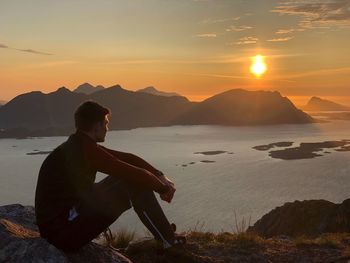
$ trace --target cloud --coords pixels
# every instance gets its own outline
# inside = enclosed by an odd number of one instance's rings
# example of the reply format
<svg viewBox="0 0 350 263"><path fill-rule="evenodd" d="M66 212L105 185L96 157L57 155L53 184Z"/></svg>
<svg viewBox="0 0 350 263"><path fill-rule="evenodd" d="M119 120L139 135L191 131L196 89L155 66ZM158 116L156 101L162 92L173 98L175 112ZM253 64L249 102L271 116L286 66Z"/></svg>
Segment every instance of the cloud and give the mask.
<svg viewBox="0 0 350 263"><path fill-rule="evenodd" d="M285 42L290 40L294 38L295 37L286 37L284 38L276 38L267 40L267 41L272 42Z"/></svg>
<svg viewBox="0 0 350 263"><path fill-rule="evenodd" d="M217 37L217 34L213 33L208 33L204 34L197 34L196 37L203 38L213 38Z"/></svg>
<svg viewBox="0 0 350 263"><path fill-rule="evenodd" d="M289 78L299 78L311 76L315 76L319 75L320 76L337 74L341 74L350 73L350 67L343 67L341 68L334 68L322 69L304 72L300 73L293 74L286 76Z"/></svg>
<svg viewBox="0 0 350 263"><path fill-rule="evenodd" d="M257 43L258 39L259 38L253 37L242 37L244 38L240 38L239 41L238 41L233 44L240 45L253 44Z"/></svg>
<svg viewBox="0 0 350 263"><path fill-rule="evenodd" d="M15 50L23 52L36 54L43 55L52 55L54 54L44 52L31 49L21 49L10 47L4 44L1 44L0 42L0 48L3 48Z"/></svg>
<svg viewBox="0 0 350 263"><path fill-rule="evenodd" d="M241 17L239 16L237 17L228 18L216 19L208 19L200 21L199 24L212 24L223 23L232 21L236 21L240 20Z"/></svg>
<svg viewBox="0 0 350 263"><path fill-rule="evenodd" d="M5 45L0 43L0 48L9 48L9 47Z"/></svg>
<svg viewBox="0 0 350 263"><path fill-rule="evenodd" d="M29 53L44 55L52 55L54 54L39 51L30 49L16 49L16 50Z"/></svg>
<svg viewBox="0 0 350 263"><path fill-rule="evenodd" d="M247 30L253 29L253 27L244 25L240 26L237 26L233 25L226 29L227 32L235 31L233 32L239 32Z"/></svg>
<svg viewBox="0 0 350 263"><path fill-rule="evenodd" d="M283 15L288 15L299 16L303 18L299 23L299 27L305 29L319 28L338 27L350 27L350 0L290 0L281 3L277 6L271 11Z"/></svg>

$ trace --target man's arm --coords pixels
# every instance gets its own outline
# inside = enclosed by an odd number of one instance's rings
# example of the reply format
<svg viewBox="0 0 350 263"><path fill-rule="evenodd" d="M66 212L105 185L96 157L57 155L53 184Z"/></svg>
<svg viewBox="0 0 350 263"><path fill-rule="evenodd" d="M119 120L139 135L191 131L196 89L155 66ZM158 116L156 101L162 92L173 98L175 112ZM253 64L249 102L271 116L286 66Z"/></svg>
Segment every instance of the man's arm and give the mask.
<svg viewBox="0 0 350 263"><path fill-rule="evenodd" d="M169 186L164 183L158 178L153 174L145 169L138 167L123 161L119 159L115 156L110 153L100 146L96 144L83 144L83 150L86 160L98 171L115 176L122 178L126 181L130 183L134 183L138 185L155 191L161 194L166 193L170 190Z"/></svg>
<svg viewBox="0 0 350 263"><path fill-rule="evenodd" d="M103 146L101 146L102 148L120 160L129 164L146 170L158 177L161 182L169 186L170 187L170 191L168 193L160 195L161 199L170 203L173 198L174 194L176 190L174 183L170 180L160 171L155 168L150 164L142 158L130 153L117 151L109 149Z"/></svg>
<svg viewBox="0 0 350 263"><path fill-rule="evenodd" d="M128 163L134 166L148 170L148 171L157 176L160 177L160 175L161 171L158 170L146 161L140 157L130 153L117 151L109 149L103 146L101 146L103 149L107 151L111 154L124 162Z"/></svg>

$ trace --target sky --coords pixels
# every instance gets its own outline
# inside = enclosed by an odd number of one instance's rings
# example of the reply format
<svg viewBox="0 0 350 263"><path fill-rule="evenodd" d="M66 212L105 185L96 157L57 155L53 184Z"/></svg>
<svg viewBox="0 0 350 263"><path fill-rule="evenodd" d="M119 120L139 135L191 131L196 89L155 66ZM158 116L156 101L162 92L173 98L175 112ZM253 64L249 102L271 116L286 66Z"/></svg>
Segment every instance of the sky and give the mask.
<svg viewBox="0 0 350 263"><path fill-rule="evenodd" d="M72 90L84 82L107 87L119 84L125 89L132 90L153 86L160 90L179 93L194 101L199 101L226 90L237 88L252 90L277 90L300 105L312 96L321 96L350 106L350 0L124 0L0 0L0 100L9 100L20 94L34 90L51 92L62 86ZM264 57L267 68L267 72L258 78L250 72L252 57L259 54Z"/></svg>

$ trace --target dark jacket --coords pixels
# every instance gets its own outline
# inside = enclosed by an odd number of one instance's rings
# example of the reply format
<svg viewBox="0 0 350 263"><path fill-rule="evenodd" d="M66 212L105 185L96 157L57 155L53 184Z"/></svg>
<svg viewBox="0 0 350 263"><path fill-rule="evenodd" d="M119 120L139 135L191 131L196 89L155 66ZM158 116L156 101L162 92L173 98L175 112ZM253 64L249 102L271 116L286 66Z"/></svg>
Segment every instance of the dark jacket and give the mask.
<svg viewBox="0 0 350 263"><path fill-rule="evenodd" d="M35 208L37 223L40 229L45 228L54 222L58 219L67 218L70 209L77 204L88 195L92 189L96 176L97 171L116 176L128 182L145 189L153 190L160 193L166 192L169 188L164 184L155 176L143 169L122 161L115 156L114 151L99 145L95 142L87 135L81 132L77 132L69 137L67 141L58 146L54 151L47 156L40 169L37 183L35 199Z"/></svg>

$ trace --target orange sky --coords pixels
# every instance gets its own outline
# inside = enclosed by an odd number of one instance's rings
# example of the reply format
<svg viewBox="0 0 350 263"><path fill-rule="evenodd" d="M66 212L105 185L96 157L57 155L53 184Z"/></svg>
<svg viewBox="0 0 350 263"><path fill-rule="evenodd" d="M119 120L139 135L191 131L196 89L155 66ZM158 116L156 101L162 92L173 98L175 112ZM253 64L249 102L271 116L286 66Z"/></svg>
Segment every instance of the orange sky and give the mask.
<svg viewBox="0 0 350 263"><path fill-rule="evenodd" d="M253 0L249 1L215 0L185 0L173 1L153 0L117 1L69 0L58 1L14 0L0 2L0 100L9 100L18 94L34 90L49 92L63 86L72 89L85 82L107 86L118 84L127 89L132 90L153 86L160 90L177 92L193 100L199 100L223 91L234 88L277 90L291 98L298 104L304 104L311 95L329 98L348 105L350 76L350 3L343 0L326 1L322 0L302 1ZM265 55L268 71L258 79L249 72L251 57L259 54Z"/></svg>

